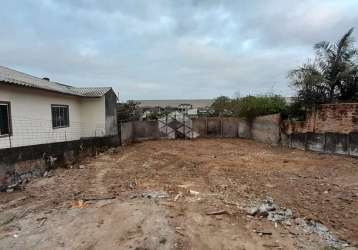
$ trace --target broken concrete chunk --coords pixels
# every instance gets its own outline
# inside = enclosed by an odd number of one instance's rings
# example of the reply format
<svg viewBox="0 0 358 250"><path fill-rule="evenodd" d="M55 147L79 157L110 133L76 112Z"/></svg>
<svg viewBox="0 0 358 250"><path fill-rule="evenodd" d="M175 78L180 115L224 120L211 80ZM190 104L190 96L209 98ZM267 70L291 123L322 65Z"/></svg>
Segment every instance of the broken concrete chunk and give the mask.
<svg viewBox="0 0 358 250"><path fill-rule="evenodd" d="M226 214L230 215L230 213L226 210L220 210L218 211L208 212L205 214L210 215L221 215Z"/></svg>
<svg viewBox="0 0 358 250"><path fill-rule="evenodd" d="M183 197L183 194L180 192L175 196L174 201L176 201L181 197Z"/></svg>
<svg viewBox="0 0 358 250"><path fill-rule="evenodd" d="M199 191L189 190L189 193L192 195L198 195L201 193L197 192Z"/></svg>
<svg viewBox="0 0 358 250"><path fill-rule="evenodd" d="M247 214L252 215L250 216L258 215L262 216L267 217L271 211L274 211L279 208L278 207L275 203L274 205L272 198L267 198L269 199L265 199L262 203L255 207L250 208L246 210Z"/></svg>
<svg viewBox="0 0 358 250"><path fill-rule="evenodd" d="M136 181L134 181L130 180L130 182L129 180L127 184L128 188L133 189L135 189L137 185Z"/></svg>
<svg viewBox="0 0 358 250"><path fill-rule="evenodd" d="M291 209L282 209L278 210L269 212L267 219L274 222L280 222L285 221L291 218L293 214Z"/></svg>
<svg viewBox="0 0 358 250"><path fill-rule="evenodd" d="M256 207L252 207L254 208L248 208L246 211L248 215L254 216L258 213L259 209Z"/></svg>
<svg viewBox="0 0 358 250"><path fill-rule="evenodd" d="M167 192L163 191L150 191L148 192L143 192L142 195L143 198L149 198L147 199L155 198L153 199L160 198L168 198L169 196Z"/></svg>
<svg viewBox="0 0 358 250"><path fill-rule="evenodd" d="M263 203L259 206L258 210L260 211L258 211L259 215L265 216L269 216L268 215L270 211L274 211L276 209L276 205L272 203Z"/></svg>

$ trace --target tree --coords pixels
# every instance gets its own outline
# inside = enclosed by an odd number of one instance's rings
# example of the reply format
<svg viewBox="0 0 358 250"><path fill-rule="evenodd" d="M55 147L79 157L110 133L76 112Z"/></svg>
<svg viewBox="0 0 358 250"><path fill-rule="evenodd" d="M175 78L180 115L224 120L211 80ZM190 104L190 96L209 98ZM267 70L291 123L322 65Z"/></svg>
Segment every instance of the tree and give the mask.
<svg viewBox="0 0 358 250"><path fill-rule="evenodd" d="M125 103L118 103L117 106L117 115L118 121L131 121L138 120L140 117L140 113L139 106L138 106L140 103L133 101L130 100Z"/></svg>
<svg viewBox="0 0 358 250"><path fill-rule="evenodd" d="M326 102L326 87L321 83L325 81L323 76L317 67L316 64L308 62L299 68L290 72L291 83L293 87L297 90L297 98L296 102L300 103L304 107L311 107L317 103L322 103Z"/></svg>
<svg viewBox="0 0 358 250"><path fill-rule="evenodd" d="M227 97L223 96L218 97L214 102L212 106L215 111L215 116L234 116L247 118L248 120L252 120L257 116L273 114L281 113L286 112L287 107L286 100L282 97L278 95L262 95L260 96L248 96L240 98L231 99Z"/></svg>
<svg viewBox="0 0 358 250"><path fill-rule="evenodd" d="M358 95L358 82L357 50L354 46L354 41L352 37L353 29L352 27L338 42L334 43L324 41L317 43L314 47L316 56L313 63L309 62L289 73L289 77L292 85L297 91L297 99L304 107L309 108L315 104L324 103L330 103L338 101L349 101L357 99Z"/></svg>
<svg viewBox="0 0 358 250"><path fill-rule="evenodd" d="M216 117L217 116L226 116L231 115L232 109L232 101L229 97L225 96L221 96L217 97L211 106L214 109Z"/></svg>
<svg viewBox="0 0 358 250"><path fill-rule="evenodd" d="M286 102L284 98L278 95L263 95L261 96L248 96L238 99L236 107L235 112L238 116L246 118L249 120L253 120L255 117L264 115L275 114L285 112L287 107Z"/></svg>

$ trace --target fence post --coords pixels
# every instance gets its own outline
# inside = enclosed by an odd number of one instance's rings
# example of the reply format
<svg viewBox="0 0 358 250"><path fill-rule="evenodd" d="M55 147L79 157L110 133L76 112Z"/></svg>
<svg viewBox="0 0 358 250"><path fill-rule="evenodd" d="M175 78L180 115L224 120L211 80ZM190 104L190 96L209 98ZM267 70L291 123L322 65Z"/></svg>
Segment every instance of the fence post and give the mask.
<svg viewBox="0 0 358 250"><path fill-rule="evenodd" d="M166 123L165 121L166 134L167 138L169 138L168 131L168 114L166 114Z"/></svg>
<svg viewBox="0 0 358 250"><path fill-rule="evenodd" d="M239 138L239 120L235 118L236 122L236 137Z"/></svg>
<svg viewBox="0 0 358 250"><path fill-rule="evenodd" d="M12 148L11 136L9 132L9 137L8 135L9 141L9 147Z"/></svg>
<svg viewBox="0 0 358 250"><path fill-rule="evenodd" d="M220 117L221 131L221 138L223 138L223 122L222 117Z"/></svg>
<svg viewBox="0 0 358 250"><path fill-rule="evenodd" d="M117 122L118 126L118 133L119 141L119 145L122 145L122 121L119 121L119 125Z"/></svg>
<svg viewBox="0 0 358 250"><path fill-rule="evenodd" d="M305 150L309 149L308 148L307 142L307 138L308 136L306 131L305 136Z"/></svg>
<svg viewBox="0 0 358 250"><path fill-rule="evenodd" d="M183 114L183 122L184 128L183 126L184 137L184 141L186 139L185 126L185 117Z"/></svg>
<svg viewBox="0 0 358 250"><path fill-rule="evenodd" d="M351 133L348 133L347 136L347 154L350 155L351 155L350 148L351 150L350 143L350 137Z"/></svg>

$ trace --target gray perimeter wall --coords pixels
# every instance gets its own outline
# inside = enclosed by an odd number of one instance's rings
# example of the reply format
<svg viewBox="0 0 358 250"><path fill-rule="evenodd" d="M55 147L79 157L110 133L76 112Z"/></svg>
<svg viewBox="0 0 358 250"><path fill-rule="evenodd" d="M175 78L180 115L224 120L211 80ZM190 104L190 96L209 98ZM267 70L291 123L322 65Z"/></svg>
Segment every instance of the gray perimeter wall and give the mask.
<svg viewBox="0 0 358 250"><path fill-rule="evenodd" d="M245 120L237 118L220 118L216 117L202 118L196 118L192 119L192 129L195 135L195 138L242 138L253 139L257 141L274 145L278 145L280 142L280 119L279 115L272 115L268 116L259 117L253 121L251 123ZM126 144L136 141L162 138L159 130L159 125L157 121L134 121L134 122L121 123L121 140L122 144ZM163 138L168 138L164 134Z"/></svg>
<svg viewBox="0 0 358 250"><path fill-rule="evenodd" d="M126 122L124 123L120 123L119 128L120 126L120 133L121 143L122 145L126 145L132 143L133 141L133 122Z"/></svg>
<svg viewBox="0 0 358 250"><path fill-rule="evenodd" d="M296 133L288 135L288 146L292 148L296 148L304 150L316 151L317 152L333 154L348 155L358 157L358 133L356 132L354 133L345 134L339 133Z"/></svg>
<svg viewBox="0 0 358 250"><path fill-rule="evenodd" d="M238 118L217 118L219 117L201 118L193 119L193 130L197 133L199 138L244 138L253 139L257 141L274 145L278 145L280 142L280 115L269 115L259 117L250 122L246 120Z"/></svg>
<svg viewBox="0 0 358 250"><path fill-rule="evenodd" d="M48 170L60 166L72 165L78 163L83 156L90 155L95 155L97 151L101 151L108 147L116 146L120 145L118 136L106 137L88 138L75 141L64 142L45 144L3 149L0 150L0 191L5 190L8 186L25 181L34 176L41 176Z"/></svg>
<svg viewBox="0 0 358 250"><path fill-rule="evenodd" d="M131 143L135 141L149 140L158 139L160 138L160 134L159 130L158 121L134 121L130 122L120 123L121 135L121 144L124 145Z"/></svg>

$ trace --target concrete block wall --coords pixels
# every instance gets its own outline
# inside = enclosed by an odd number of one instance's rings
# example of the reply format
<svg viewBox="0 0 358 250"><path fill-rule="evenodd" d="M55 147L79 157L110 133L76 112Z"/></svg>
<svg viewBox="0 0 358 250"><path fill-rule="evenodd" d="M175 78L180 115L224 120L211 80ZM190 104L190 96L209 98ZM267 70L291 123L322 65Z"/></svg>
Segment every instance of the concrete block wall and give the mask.
<svg viewBox="0 0 358 250"><path fill-rule="evenodd" d="M299 149L331 154L348 155L358 157L358 133L351 133L347 134L337 133L313 133L294 133L289 136L289 145L291 148L295 148Z"/></svg>
<svg viewBox="0 0 358 250"><path fill-rule="evenodd" d="M144 140L159 139L160 137L160 133L158 123L158 121L134 121L133 124L133 139L136 140Z"/></svg>
<svg viewBox="0 0 358 250"><path fill-rule="evenodd" d="M255 119L251 122L244 119L238 118L223 118L215 117L203 118L199 118L193 119L193 129L199 136L197 137L228 138L244 138L253 139L257 141L270 144L275 145L279 144L281 139L280 132L280 123L281 119L279 113L274 115L262 116Z"/></svg>
<svg viewBox="0 0 358 250"><path fill-rule="evenodd" d="M270 115L258 117L252 122L252 129L251 127L252 138L257 141L274 145L278 145L280 142L280 125L281 119L279 114L273 114L275 115Z"/></svg>
<svg viewBox="0 0 358 250"><path fill-rule="evenodd" d="M350 155L357 156L358 158L358 133L351 133L349 137L349 149L348 149L350 153Z"/></svg>
<svg viewBox="0 0 358 250"><path fill-rule="evenodd" d="M153 139L157 139L161 138L158 123L158 121L133 121L129 122L121 123L120 126L121 132L120 130L121 138L121 144L124 145L129 144L135 141L148 140Z"/></svg>
<svg viewBox="0 0 358 250"><path fill-rule="evenodd" d="M216 118L208 118L207 121L206 136L209 137L223 137L222 124L222 119L218 118L214 117Z"/></svg>
<svg viewBox="0 0 358 250"><path fill-rule="evenodd" d="M237 119L233 118L227 118L223 120L222 121L222 137L227 138L232 138L239 137L239 132L238 134L239 126L239 122Z"/></svg>
<svg viewBox="0 0 358 250"><path fill-rule="evenodd" d="M196 138L245 138L252 139L269 144L276 145L280 143L280 115L271 115L269 116L260 117L251 122L251 123L243 119L237 118L222 118L218 117L198 118L192 119L192 134ZM135 141L164 138L168 138L168 136L160 132L159 127L159 121L134 121L121 124L121 140L122 144L127 144Z"/></svg>
<svg viewBox="0 0 358 250"><path fill-rule="evenodd" d="M133 135L133 122L127 122L123 123L120 123L120 130L121 143L122 145L126 145L132 143L134 138Z"/></svg>
<svg viewBox="0 0 358 250"><path fill-rule="evenodd" d="M241 138L246 138L248 139L252 137L251 124L250 125L249 121L243 119L239 119L238 124L238 137Z"/></svg>
<svg viewBox="0 0 358 250"><path fill-rule="evenodd" d="M83 139L69 142L62 142L27 146L12 148L0 149L0 192L7 188L6 187L23 181L34 176L42 176L45 171L58 166L64 166L76 163L83 155L95 154L96 151L100 151L107 147L117 146L120 144L118 136L112 137L104 137Z"/></svg>

